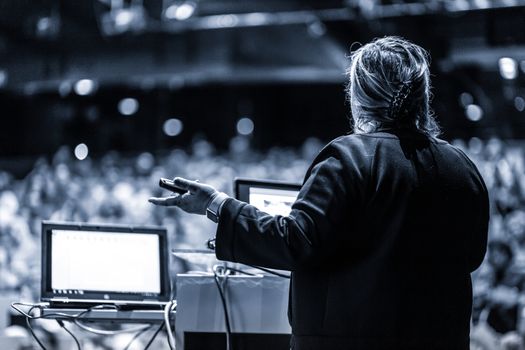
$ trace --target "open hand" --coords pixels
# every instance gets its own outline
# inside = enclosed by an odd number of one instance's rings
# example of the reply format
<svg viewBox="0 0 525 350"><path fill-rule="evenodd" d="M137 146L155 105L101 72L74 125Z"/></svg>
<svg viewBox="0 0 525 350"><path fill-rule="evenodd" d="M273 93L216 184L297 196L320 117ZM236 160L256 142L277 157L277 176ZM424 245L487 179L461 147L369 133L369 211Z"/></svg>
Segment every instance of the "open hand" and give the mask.
<svg viewBox="0 0 525 350"><path fill-rule="evenodd" d="M178 177L173 179L176 186L188 191L181 195L176 194L171 196L158 198L154 197L150 197L148 201L156 205L165 206L176 206L189 213L205 215L209 203L217 191L212 186Z"/></svg>

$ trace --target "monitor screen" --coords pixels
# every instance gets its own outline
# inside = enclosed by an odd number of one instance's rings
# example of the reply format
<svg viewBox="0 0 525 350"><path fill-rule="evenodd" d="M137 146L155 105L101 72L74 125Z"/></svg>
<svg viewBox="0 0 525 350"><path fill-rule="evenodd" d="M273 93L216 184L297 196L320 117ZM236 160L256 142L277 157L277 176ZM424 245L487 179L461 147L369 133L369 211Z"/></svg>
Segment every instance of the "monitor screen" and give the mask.
<svg viewBox="0 0 525 350"><path fill-rule="evenodd" d="M169 300L170 294L170 286L168 274L167 235L165 227L136 227L130 226L63 223L44 221L42 225L42 277L41 296L44 301L59 298L91 300L156 300L160 301Z"/></svg>
<svg viewBox="0 0 525 350"><path fill-rule="evenodd" d="M260 210L272 215L277 215L286 216L290 214L292 204L295 202L299 191L254 187L249 189L249 203L255 206Z"/></svg>
<svg viewBox="0 0 525 350"><path fill-rule="evenodd" d="M299 193L301 186L300 184L264 180L242 179L234 179L234 185L236 198L246 202L271 215L277 215L286 216L290 214L291 208Z"/></svg>
<svg viewBox="0 0 525 350"><path fill-rule="evenodd" d="M159 238L157 235L131 233L58 230L52 230L51 239L51 289L56 290L99 291L109 291L127 293L161 293L160 269Z"/></svg>

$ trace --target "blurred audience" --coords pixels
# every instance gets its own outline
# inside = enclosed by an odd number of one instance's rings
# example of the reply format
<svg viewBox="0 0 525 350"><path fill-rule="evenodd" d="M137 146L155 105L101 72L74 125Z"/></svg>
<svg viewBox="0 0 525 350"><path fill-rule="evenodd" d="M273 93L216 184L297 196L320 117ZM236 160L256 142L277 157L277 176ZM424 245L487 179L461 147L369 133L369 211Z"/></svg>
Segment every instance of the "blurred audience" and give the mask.
<svg viewBox="0 0 525 350"><path fill-rule="evenodd" d="M41 220L52 220L108 223L160 225L168 228L172 248L203 248L206 240L214 234L214 224L202 217L192 216L173 209L156 209L147 202L148 197L161 195L163 190L158 187L158 178L180 176L201 180L231 195L233 177L246 177L301 182L308 166L322 146L321 142L314 138L306 140L302 147L297 149L275 148L263 153L250 148L249 139L239 136L232 139L228 152L218 153L212 145L204 139L196 139L188 150L178 149L162 154L144 153L132 156L111 152L98 159L76 160L68 147L63 147L49 160L43 158L37 161L32 171L23 179L16 179L9 173L0 170L0 295L16 293L23 300L37 300L40 274L39 244ZM473 275L474 308L473 313L473 341L482 344L485 338L499 336L497 343L502 348L522 349L525 329L525 158L523 142L505 142L496 138L484 141L473 137L467 142L458 139L452 142L467 153L476 164L487 184L491 200L491 214L488 253L483 264Z"/></svg>
<svg viewBox="0 0 525 350"><path fill-rule="evenodd" d="M471 335L482 343L481 339L498 338L497 347L489 346L490 341L485 341L484 349L524 349L525 325L525 160L523 141L505 141L495 138L485 141L473 137L467 143L458 140L453 143L465 151L478 167L487 185L491 202L491 213L488 249L484 262L473 275L473 287L474 301L472 318L474 327Z"/></svg>
<svg viewBox="0 0 525 350"><path fill-rule="evenodd" d="M232 180L236 177L262 178L300 182L309 164L322 145L319 140L309 138L301 149L271 149L266 153L254 152L249 146L249 138L237 137L232 140L229 152L218 154L212 144L201 138L195 140L188 151L176 149L169 153L156 155L146 152L132 156L126 156L112 151L96 160L89 158L78 161L69 148L63 147L49 160L39 159L30 173L24 179L17 179L5 172L0 172L0 250L0 291L19 292L28 300L38 300L40 268L39 246L42 220L70 221L143 225L159 225L167 227L172 247L183 248L204 249L206 240L214 234L214 224L205 218L186 214L174 209L156 209L147 201L149 197L162 195L163 190L158 187L158 178L180 176L202 180L225 192L232 194Z"/></svg>

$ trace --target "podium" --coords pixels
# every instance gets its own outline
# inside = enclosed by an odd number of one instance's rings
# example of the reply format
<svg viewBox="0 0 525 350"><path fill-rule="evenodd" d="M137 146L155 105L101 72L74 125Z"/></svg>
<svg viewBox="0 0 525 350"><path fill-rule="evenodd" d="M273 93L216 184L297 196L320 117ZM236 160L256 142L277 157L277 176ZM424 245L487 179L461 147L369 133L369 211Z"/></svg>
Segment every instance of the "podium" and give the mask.
<svg viewBox="0 0 525 350"><path fill-rule="evenodd" d="M228 276L223 286L232 334L232 341L234 350L241 350L246 349L255 350L259 349L288 350L291 331L287 316L289 289L289 280L276 276L260 275L256 276L234 275ZM197 349L224 350L226 346L226 330L224 312L218 288L212 275L186 274L178 274L176 286L177 290L177 305L175 334L176 338L177 349L193 350Z"/></svg>
<svg viewBox="0 0 525 350"><path fill-rule="evenodd" d="M222 285L231 328L233 350L257 350L261 349L289 350L291 329L287 317L289 290L289 280L278 276L258 275L254 276L240 275L233 275L227 277ZM177 349L194 350L198 349L217 350L226 350L226 330L224 310L219 291L213 274L188 274L177 274L177 305L176 314L170 314L175 323L175 336ZM98 309L87 312L81 319L91 321L125 323L163 323L163 310L126 310ZM54 309L44 308L41 315L51 318L68 318L56 314L76 315L86 309Z"/></svg>

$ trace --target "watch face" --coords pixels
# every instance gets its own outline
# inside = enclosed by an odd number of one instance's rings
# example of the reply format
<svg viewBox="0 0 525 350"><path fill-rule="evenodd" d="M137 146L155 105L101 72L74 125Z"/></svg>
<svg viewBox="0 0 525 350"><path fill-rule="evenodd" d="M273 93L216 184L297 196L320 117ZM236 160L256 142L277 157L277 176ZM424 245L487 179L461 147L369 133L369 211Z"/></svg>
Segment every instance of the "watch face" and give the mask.
<svg viewBox="0 0 525 350"><path fill-rule="evenodd" d="M217 214L213 212L213 211L208 208L206 211L206 214L209 219L216 223L218 222L218 218Z"/></svg>

